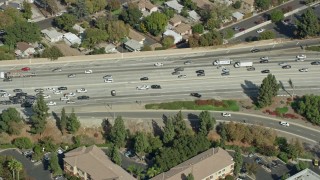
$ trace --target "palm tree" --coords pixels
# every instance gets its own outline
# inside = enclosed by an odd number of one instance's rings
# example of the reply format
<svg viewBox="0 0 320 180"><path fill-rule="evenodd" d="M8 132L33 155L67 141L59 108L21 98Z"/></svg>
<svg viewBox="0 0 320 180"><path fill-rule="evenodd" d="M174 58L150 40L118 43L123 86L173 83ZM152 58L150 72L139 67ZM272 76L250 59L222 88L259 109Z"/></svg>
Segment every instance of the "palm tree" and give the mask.
<svg viewBox="0 0 320 180"><path fill-rule="evenodd" d="M142 179L143 175L142 171L143 173L143 169L140 167L136 167L135 172L135 174L138 180Z"/></svg>
<svg viewBox="0 0 320 180"><path fill-rule="evenodd" d="M129 171L131 175L132 175L135 170L136 167L134 165L130 165L129 167L128 165L127 171Z"/></svg>
<svg viewBox="0 0 320 180"><path fill-rule="evenodd" d="M13 179L15 179L16 162L17 162L15 159L12 159L8 162L8 166L11 171L12 171Z"/></svg>
<svg viewBox="0 0 320 180"><path fill-rule="evenodd" d="M16 166L17 176L17 180L19 180L19 173L23 168L23 166L21 162L17 161L16 162Z"/></svg>
<svg viewBox="0 0 320 180"><path fill-rule="evenodd" d="M148 177L151 178L158 174L159 173L159 169L156 167L152 167L148 169L147 172Z"/></svg>

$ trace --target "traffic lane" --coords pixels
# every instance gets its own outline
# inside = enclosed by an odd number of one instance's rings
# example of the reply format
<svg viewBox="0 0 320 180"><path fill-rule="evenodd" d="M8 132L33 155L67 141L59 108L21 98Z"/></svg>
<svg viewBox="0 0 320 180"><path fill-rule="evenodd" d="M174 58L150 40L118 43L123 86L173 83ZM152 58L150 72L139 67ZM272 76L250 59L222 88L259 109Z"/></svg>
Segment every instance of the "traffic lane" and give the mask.
<svg viewBox="0 0 320 180"><path fill-rule="evenodd" d="M5 150L1 152L0 153L2 155L12 156L22 163L24 168L25 168L28 175L38 180L51 180L50 173L48 170L44 170L42 164L35 166L34 163L33 163L24 156L15 150L11 149L9 150Z"/></svg>

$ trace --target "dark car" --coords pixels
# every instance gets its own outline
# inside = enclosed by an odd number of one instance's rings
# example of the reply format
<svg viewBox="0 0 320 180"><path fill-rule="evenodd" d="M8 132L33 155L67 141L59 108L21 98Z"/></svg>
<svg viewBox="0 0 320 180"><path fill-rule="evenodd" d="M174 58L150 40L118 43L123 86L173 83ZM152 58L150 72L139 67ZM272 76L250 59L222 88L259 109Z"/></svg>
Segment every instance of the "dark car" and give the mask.
<svg viewBox="0 0 320 180"><path fill-rule="evenodd" d="M320 61L313 61L315 62L311 62L311 65L320 65Z"/></svg>
<svg viewBox="0 0 320 180"><path fill-rule="evenodd" d="M247 71L255 71L255 68L253 67L249 67L248 66Z"/></svg>
<svg viewBox="0 0 320 180"><path fill-rule="evenodd" d="M199 74L204 73L204 70L197 70L196 73Z"/></svg>
<svg viewBox="0 0 320 180"><path fill-rule="evenodd" d="M89 96L88 96L82 95L84 96L78 96L77 99L80 100L88 100L89 98Z"/></svg>
<svg viewBox="0 0 320 180"><path fill-rule="evenodd" d="M179 68L175 68L174 71L184 71L184 68L182 67L177 67Z"/></svg>
<svg viewBox="0 0 320 180"><path fill-rule="evenodd" d="M172 75L179 75L180 73L180 71L176 71L172 72Z"/></svg>
<svg viewBox="0 0 320 180"><path fill-rule="evenodd" d="M220 74L223 76L227 76L231 74L228 72L224 72Z"/></svg>
<svg viewBox="0 0 320 180"><path fill-rule="evenodd" d="M28 95L27 94L26 99L30 99L35 100L36 98L37 97L32 95Z"/></svg>
<svg viewBox="0 0 320 180"><path fill-rule="evenodd" d="M5 82L11 82L12 80L12 78L6 78L2 80Z"/></svg>
<svg viewBox="0 0 320 180"><path fill-rule="evenodd" d="M270 61L266 60L260 60L260 63L268 63Z"/></svg>
<svg viewBox="0 0 320 180"><path fill-rule="evenodd" d="M25 107L28 108L32 107L33 104L32 104L28 102L25 102L21 104L21 107Z"/></svg>
<svg viewBox="0 0 320 180"><path fill-rule="evenodd" d="M270 70L262 70L261 73L270 73Z"/></svg>
<svg viewBox="0 0 320 180"><path fill-rule="evenodd" d="M289 65L284 65L286 66L282 66L282 69L290 69L292 67Z"/></svg>
<svg viewBox="0 0 320 180"><path fill-rule="evenodd" d="M58 87L58 90L67 90L67 87Z"/></svg>
<svg viewBox="0 0 320 180"><path fill-rule="evenodd" d="M22 89L14 89L13 92L17 93L22 92Z"/></svg>
<svg viewBox="0 0 320 180"><path fill-rule="evenodd" d="M51 71L53 72L61 72L63 70L60 68L56 68Z"/></svg>
<svg viewBox="0 0 320 180"><path fill-rule="evenodd" d="M159 85L151 85L151 89L161 89L161 86Z"/></svg>
<svg viewBox="0 0 320 180"><path fill-rule="evenodd" d="M25 96L26 98L27 94L28 93L21 92L20 93L16 93L16 96L20 98L20 97Z"/></svg>
<svg viewBox="0 0 320 180"><path fill-rule="evenodd" d="M260 52L260 50L258 49L252 49L251 52L252 53Z"/></svg>
<svg viewBox="0 0 320 180"><path fill-rule="evenodd" d="M142 81L149 80L149 78L147 77L143 77L139 79Z"/></svg>
<svg viewBox="0 0 320 180"><path fill-rule="evenodd" d="M189 95L199 98L203 97L202 96L202 95L198 93L192 93Z"/></svg>
<svg viewBox="0 0 320 180"><path fill-rule="evenodd" d="M241 32L245 30L245 28L240 28L239 31Z"/></svg>
<svg viewBox="0 0 320 180"><path fill-rule="evenodd" d="M203 76L205 76L205 73L198 73L197 75L198 77Z"/></svg>
<svg viewBox="0 0 320 180"><path fill-rule="evenodd" d="M111 90L111 94L112 96L116 96L116 91L115 90Z"/></svg>

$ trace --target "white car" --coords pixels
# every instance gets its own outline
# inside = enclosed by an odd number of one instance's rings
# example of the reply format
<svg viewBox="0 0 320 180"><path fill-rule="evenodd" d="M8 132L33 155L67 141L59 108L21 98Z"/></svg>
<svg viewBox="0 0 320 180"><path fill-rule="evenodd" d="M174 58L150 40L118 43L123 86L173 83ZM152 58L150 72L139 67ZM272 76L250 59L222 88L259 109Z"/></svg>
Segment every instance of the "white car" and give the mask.
<svg viewBox="0 0 320 180"><path fill-rule="evenodd" d="M151 87L147 85L144 85L136 87L137 90L147 90Z"/></svg>
<svg viewBox="0 0 320 180"><path fill-rule="evenodd" d="M92 74L94 72L91 70L85 70L85 72L83 73L88 74Z"/></svg>
<svg viewBox="0 0 320 180"><path fill-rule="evenodd" d="M84 88L80 88L82 89L77 89L76 92L79 93L87 93L87 90Z"/></svg>
<svg viewBox="0 0 320 180"><path fill-rule="evenodd" d="M261 29L257 30L257 33L261 33L265 31L265 29Z"/></svg>
<svg viewBox="0 0 320 180"><path fill-rule="evenodd" d="M104 82L107 83L112 83L113 81L113 79L109 78L110 79L105 79Z"/></svg>
<svg viewBox="0 0 320 180"><path fill-rule="evenodd" d="M279 64L280 66L284 66L289 65L285 62L280 62Z"/></svg>
<svg viewBox="0 0 320 180"><path fill-rule="evenodd" d="M295 57L299 60L301 60L306 59L306 55L302 54L298 55Z"/></svg>
<svg viewBox="0 0 320 180"><path fill-rule="evenodd" d="M308 72L308 68L302 68L298 70L301 72Z"/></svg>
<svg viewBox="0 0 320 180"><path fill-rule="evenodd" d="M67 101L71 99L67 96L63 97L61 97L60 100L63 101Z"/></svg>
<svg viewBox="0 0 320 180"><path fill-rule="evenodd" d="M281 120L280 125L284 126L289 127L289 123L287 122L282 121Z"/></svg>
<svg viewBox="0 0 320 180"><path fill-rule="evenodd" d="M51 98L51 96L49 95L45 95L44 93L43 98L46 99Z"/></svg>
<svg viewBox="0 0 320 180"><path fill-rule="evenodd" d="M70 74L69 73L68 78L75 78L76 76L76 74Z"/></svg>
<svg viewBox="0 0 320 180"><path fill-rule="evenodd" d="M264 57L259 58L262 60L269 60L268 56L264 56Z"/></svg>
<svg viewBox="0 0 320 180"><path fill-rule="evenodd" d="M72 97L76 96L76 93L70 92L72 93L65 93L64 96L71 96Z"/></svg>
<svg viewBox="0 0 320 180"><path fill-rule="evenodd" d="M189 65L192 64L192 61L185 61L184 63L185 65Z"/></svg>
<svg viewBox="0 0 320 180"><path fill-rule="evenodd" d="M231 114L229 113L222 113L222 116L225 117L231 117Z"/></svg>
<svg viewBox="0 0 320 180"><path fill-rule="evenodd" d="M160 63L158 62L153 65L159 67L164 65L162 64L164 63Z"/></svg>
<svg viewBox="0 0 320 180"><path fill-rule="evenodd" d="M55 106L56 104L56 102L51 101L49 102L45 105L51 106Z"/></svg>
<svg viewBox="0 0 320 180"><path fill-rule="evenodd" d="M68 104L74 104L75 102L76 101L68 100L65 102Z"/></svg>
<svg viewBox="0 0 320 180"><path fill-rule="evenodd" d="M48 91L55 91L55 88L49 88L45 89Z"/></svg>
<svg viewBox="0 0 320 180"><path fill-rule="evenodd" d="M223 69L222 67L222 72L226 72L227 73L231 71L229 69L224 67Z"/></svg>
<svg viewBox="0 0 320 180"><path fill-rule="evenodd" d="M178 78L186 78L188 76L184 75L179 75Z"/></svg>
<svg viewBox="0 0 320 180"><path fill-rule="evenodd" d="M10 97L12 95L8 93L3 93L2 92L1 97L5 97L3 98L7 97Z"/></svg>
<svg viewBox="0 0 320 180"><path fill-rule="evenodd" d="M53 94L54 94L58 95L63 93L59 90L55 90L54 92L53 90Z"/></svg>

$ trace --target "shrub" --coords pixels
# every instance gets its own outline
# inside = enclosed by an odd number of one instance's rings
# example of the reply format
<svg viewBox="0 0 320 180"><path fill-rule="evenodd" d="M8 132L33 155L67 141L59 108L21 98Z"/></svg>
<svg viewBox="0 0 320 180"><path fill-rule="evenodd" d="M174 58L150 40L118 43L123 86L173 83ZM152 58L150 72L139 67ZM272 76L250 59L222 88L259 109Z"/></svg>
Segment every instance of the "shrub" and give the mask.
<svg viewBox="0 0 320 180"><path fill-rule="evenodd" d="M279 158L280 159L286 163L288 162L288 157L286 153L282 152L280 152L278 156Z"/></svg>
<svg viewBox="0 0 320 180"><path fill-rule="evenodd" d="M28 149L32 148L33 145L31 141L28 137L20 137L15 139L14 138L13 143L17 148L22 149Z"/></svg>
<svg viewBox="0 0 320 180"><path fill-rule="evenodd" d="M95 132L94 135L95 138L99 137L99 133Z"/></svg>

